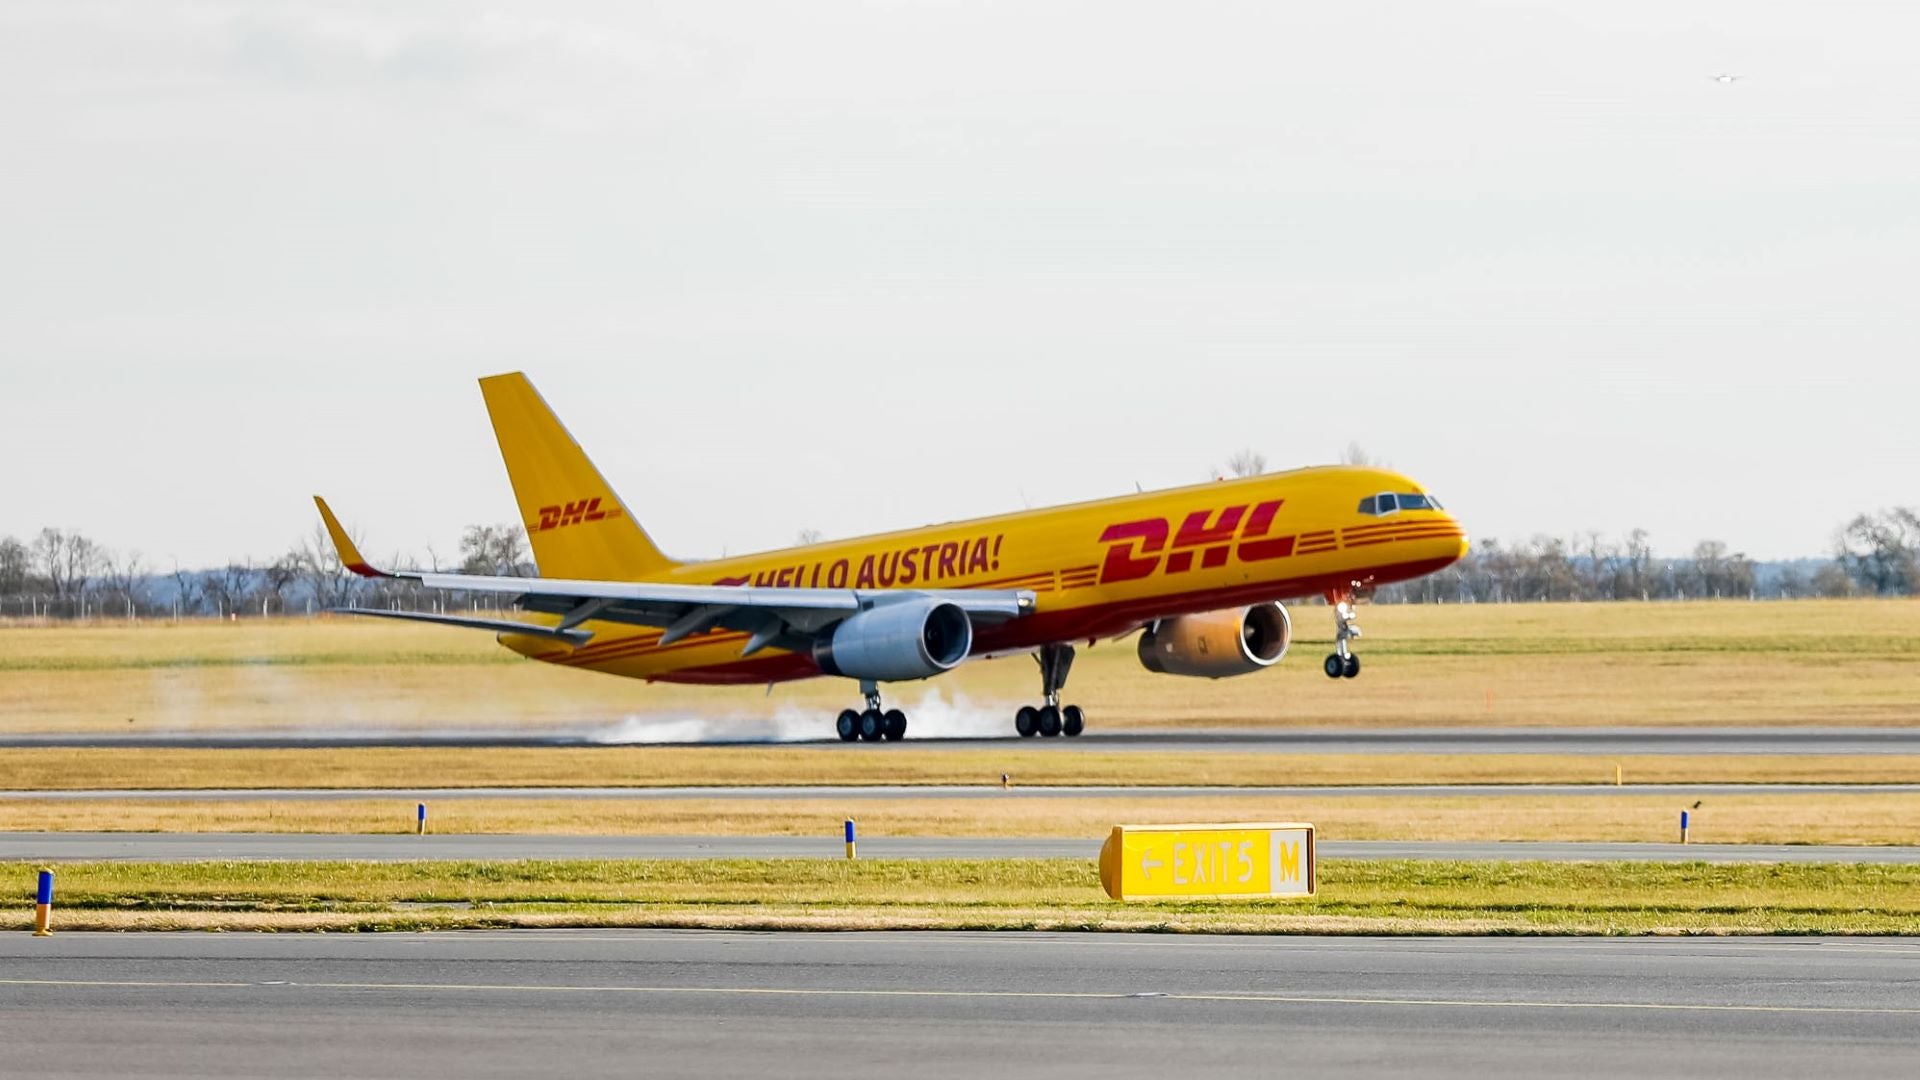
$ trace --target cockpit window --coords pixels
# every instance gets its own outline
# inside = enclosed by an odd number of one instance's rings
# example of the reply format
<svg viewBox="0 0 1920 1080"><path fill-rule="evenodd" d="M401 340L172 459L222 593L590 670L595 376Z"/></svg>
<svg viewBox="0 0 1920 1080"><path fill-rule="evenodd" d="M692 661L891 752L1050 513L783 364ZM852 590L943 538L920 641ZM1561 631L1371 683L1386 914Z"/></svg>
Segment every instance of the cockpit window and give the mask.
<svg viewBox="0 0 1920 1080"><path fill-rule="evenodd" d="M1377 516L1389 515L1402 510L1443 510L1440 500L1430 495L1413 493L1382 493L1362 500L1358 508L1359 513Z"/></svg>

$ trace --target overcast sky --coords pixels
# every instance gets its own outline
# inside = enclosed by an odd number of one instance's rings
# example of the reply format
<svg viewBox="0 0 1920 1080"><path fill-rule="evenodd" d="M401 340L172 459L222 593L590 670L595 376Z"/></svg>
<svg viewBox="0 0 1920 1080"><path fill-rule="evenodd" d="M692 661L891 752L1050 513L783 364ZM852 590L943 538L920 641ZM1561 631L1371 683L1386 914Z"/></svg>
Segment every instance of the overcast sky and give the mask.
<svg viewBox="0 0 1920 1080"><path fill-rule="evenodd" d="M1194 481L1243 445L1280 467L1333 461L1351 440L1434 489L1479 537L1647 528L1666 554L1713 536L1761 558L1826 552L1835 527L1859 509L1920 501L1920 63L1920 4L1901 2L1121 3L566 3L7 0L0 8L0 535L71 526L165 566L277 555L312 525L311 492L327 493L377 552L453 551L461 525L515 516L474 377L524 368L666 549L689 556L785 545L804 527L838 536Z"/></svg>

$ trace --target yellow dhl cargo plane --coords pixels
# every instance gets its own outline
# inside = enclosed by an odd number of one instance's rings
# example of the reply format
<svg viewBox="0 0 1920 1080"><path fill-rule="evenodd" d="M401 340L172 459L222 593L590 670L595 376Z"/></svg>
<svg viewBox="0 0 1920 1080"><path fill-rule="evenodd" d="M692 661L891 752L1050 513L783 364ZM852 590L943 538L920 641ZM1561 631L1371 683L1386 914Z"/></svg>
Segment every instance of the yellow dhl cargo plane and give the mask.
<svg viewBox="0 0 1920 1080"><path fill-rule="evenodd" d="M1213 678L1256 672L1281 660L1293 632L1283 600L1324 595L1332 606L1337 644L1323 664L1329 678L1356 676L1354 596L1377 585L1414 578L1452 564L1467 551L1466 534L1435 498L1404 476L1367 466L1309 468L712 561L678 562L662 554L523 374L484 377L480 383L541 576L530 578L378 570L364 560L323 499L315 500L344 564L360 576L410 579L428 588L507 595L532 621L352 609L348 612L494 631L504 646L540 661L636 678L702 684L760 684L832 675L858 680L867 708L841 712L836 729L841 740L899 740L907 729L903 712L883 709L879 684L936 677L972 657L1031 652L1039 662L1042 704L1020 708L1013 721L1020 736L1078 736L1086 724L1082 709L1059 702L1078 643L1139 633L1138 658L1154 673Z"/></svg>

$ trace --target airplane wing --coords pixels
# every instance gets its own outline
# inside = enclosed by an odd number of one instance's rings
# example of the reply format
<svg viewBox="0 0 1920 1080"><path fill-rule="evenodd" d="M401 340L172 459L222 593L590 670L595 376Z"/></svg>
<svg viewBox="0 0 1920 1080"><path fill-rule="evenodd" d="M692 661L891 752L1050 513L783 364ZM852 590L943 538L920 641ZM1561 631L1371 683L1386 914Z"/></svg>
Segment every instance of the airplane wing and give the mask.
<svg viewBox="0 0 1920 1080"><path fill-rule="evenodd" d="M322 497L314 499L344 566L360 576L415 581L426 588L511 595L520 609L559 617L555 624L352 608L337 611L552 638L579 647L593 635L577 628L590 620L663 628L662 646L718 627L751 633L742 656L770 647L805 649L814 634L858 611L907 598L930 597L955 604L976 621L996 622L1030 613L1036 594L1026 590L957 590L778 588L483 576L439 572L382 570L365 561Z"/></svg>

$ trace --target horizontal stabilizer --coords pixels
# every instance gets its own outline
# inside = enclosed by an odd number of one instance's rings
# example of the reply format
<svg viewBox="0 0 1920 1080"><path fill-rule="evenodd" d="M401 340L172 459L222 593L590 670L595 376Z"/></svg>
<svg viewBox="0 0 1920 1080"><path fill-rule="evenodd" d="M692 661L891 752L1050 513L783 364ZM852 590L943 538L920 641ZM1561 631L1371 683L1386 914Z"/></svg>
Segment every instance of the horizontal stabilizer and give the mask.
<svg viewBox="0 0 1920 1080"><path fill-rule="evenodd" d="M575 629L562 629L504 619L494 619L425 613L353 608L333 608L328 610L333 613L380 617L491 631L504 634L519 635L562 641L577 648L592 638L592 632Z"/></svg>

